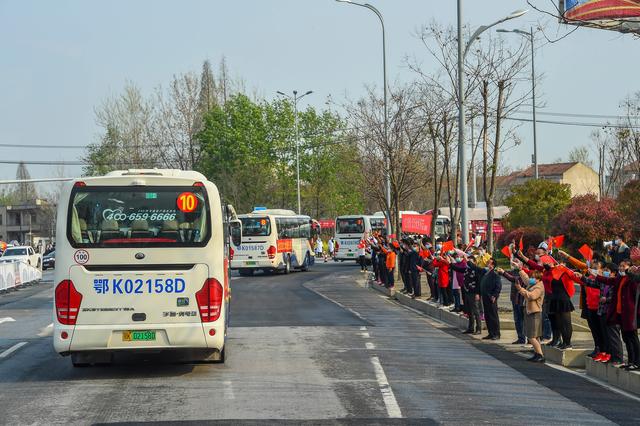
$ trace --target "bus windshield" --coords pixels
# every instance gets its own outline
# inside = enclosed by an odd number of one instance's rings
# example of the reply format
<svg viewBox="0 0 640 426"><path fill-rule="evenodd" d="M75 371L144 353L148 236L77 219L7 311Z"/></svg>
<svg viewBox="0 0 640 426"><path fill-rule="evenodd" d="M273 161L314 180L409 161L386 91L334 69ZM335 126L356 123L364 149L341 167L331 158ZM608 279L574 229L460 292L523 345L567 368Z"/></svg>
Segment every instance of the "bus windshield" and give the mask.
<svg viewBox="0 0 640 426"><path fill-rule="evenodd" d="M210 236L210 221L205 187L172 187L164 186L144 187L97 186L74 188L70 200L67 234L72 247L98 248L103 247L192 246L205 246Z"/></svg>
<svg viewBox="0 0 640 426"><path fill-rule="evenodd" d="M336 222L336 229L338 234L347 234L354 233L359 234L364 233L365 229L364 222L363 218L339 218Z"/></svg>
<svg viewBox="0 0 640 426"><path fill-rule="evenodd" d="M242 223L242 235L251 237L260 236L269 236L271 233L271 225L269 217L242 217L240 219Z"/></svg>

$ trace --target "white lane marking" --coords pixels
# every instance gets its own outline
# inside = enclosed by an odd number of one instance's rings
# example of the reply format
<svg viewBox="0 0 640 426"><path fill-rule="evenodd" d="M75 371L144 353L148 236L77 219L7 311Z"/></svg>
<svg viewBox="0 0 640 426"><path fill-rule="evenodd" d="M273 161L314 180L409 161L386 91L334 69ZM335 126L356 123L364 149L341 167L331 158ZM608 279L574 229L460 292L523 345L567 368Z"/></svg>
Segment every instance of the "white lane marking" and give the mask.
<svg viewBox="0 0 640 426"><path fill-rule="evenodd" d="M360 329L362 331L366 331L367 330L366 326L361 326Z"/></svg>
<svg viewBox="0 0 640 426"><path fill-rule="evenodd" d="M5 318L0 318L0 324L6 322L15 322L15 319L14 319L10 317L3 317Z"/></svg>
<svg viewBox="0 0 640 426"><path fill-rule="evenodd" d="M21 342L14 345L0 354L0 358L5 358L9 356L11 354L27 344L29 342Z"/></svg>
<svg viewBox="0 0 640 426"><path fill-rule="evenodd" d="M52 335L53 333L53 323L50 323L50 324L43 328L42 329L37 335L37 336L42 337L47 337Z"/></svg>
<svg viewBox="0 0 640 426"><path fill-rule="evenodd" d="M364 332L359 334L364 338L368 338L366 339L370 338L370 334L368 332Z"/></svg>
<svg viewBox="0 0 640 426"><path fill-rule="evenodd" d="M374 368L375 376L382 394L383 399L389 418L402 418L401 411L385 373L378 357L374 356L370 358Z"/></svg>
<svg viewBox="0 0 640 426"><path fill-rule="evenodd" d="M317 291L309 287L306 286L304 287L311 291L323 298L331 302L348 311L360 319L364 321L367 321L361 314L352 309L347 307L341 303L328 297Z"/></svg>
<svg viewBox="0 0 640 426"><path fill-rule="evenodd" d="M366 349L371 350L375 349L376 348L374 344L370 342L366 342L365 345Z"/></svg>
<svg viewBox="0 0 640 426"><path fill-rule="evenodd" d="M233 390L233 386L231 381L225 381L223 382L224 386L224 399L233 400L235 399L235 395Z"/></svg>

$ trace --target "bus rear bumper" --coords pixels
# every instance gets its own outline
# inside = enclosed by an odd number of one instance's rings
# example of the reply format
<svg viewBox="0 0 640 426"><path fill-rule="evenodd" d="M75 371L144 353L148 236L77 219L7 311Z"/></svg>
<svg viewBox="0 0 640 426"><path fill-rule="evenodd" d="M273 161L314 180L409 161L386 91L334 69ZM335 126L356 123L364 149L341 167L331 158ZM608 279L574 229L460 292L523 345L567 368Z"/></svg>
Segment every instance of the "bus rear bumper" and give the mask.
<svg viewBox="0 0 640 426"><path fill-rule="evenodd" d="M253 261L237 260L233 260L230 265L230 269L234 270L245 269L275 269L284 268L284 264L282 262L278 262L274 260L257 260Z"/></svg>
<svg viewBox="0 0 640 426"><path fill-rule="evenodd" d="M62 355L68 355L76 352L99 351L142 351L180 349L212 349L223 350L226 332L222 316L218 321L211 323L144 324L104 325L89 325L67 326L57 325L54 329L53 342L55 351ZM125 331L155 331L155 340L125 341ZM65 339L61 338L63 330L69 336ZM215 329L215 334L211 337L209 329Z"/></svg>

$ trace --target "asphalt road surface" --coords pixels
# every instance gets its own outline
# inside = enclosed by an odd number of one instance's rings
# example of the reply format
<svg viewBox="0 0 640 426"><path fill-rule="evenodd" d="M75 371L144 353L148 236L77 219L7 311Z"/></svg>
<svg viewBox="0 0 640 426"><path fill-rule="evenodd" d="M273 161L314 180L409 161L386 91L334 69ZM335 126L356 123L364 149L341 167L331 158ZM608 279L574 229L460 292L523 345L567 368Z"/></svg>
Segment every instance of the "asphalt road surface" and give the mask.
<svg viewBox="0 0 640 426"><path fill-rule="evenodd" d="M233 277L230 337L226 364L173 363L161 358L123 358L108 366L73 368L69 359L58 356L51 347L51 273L46 273L43 283L0 296L0 424L76 424L146 422L196 423L207 420L222 424L252 423L257 424L434 424L640 424L640 401L608 390L575 374L528 362L522 357L486 343L464 338L459 332L415 313L356 283L361 276L354 264L318 264L309 272L269 276Z"/></svg>

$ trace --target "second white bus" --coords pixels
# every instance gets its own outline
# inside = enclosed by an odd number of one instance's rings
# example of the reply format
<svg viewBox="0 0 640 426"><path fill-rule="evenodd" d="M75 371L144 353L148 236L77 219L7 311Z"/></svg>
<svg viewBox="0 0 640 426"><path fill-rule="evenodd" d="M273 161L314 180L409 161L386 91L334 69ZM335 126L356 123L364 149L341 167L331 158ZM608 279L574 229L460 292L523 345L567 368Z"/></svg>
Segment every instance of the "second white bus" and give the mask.
<svg viewBox="0 0 640 426"><path fill-rule="evenodd" d="M336 218L335 238L338 243L338 249L335 253L334 258L341 261L350 260L358 260L357 251L357 247L361 240L370 236L373 231L385 231L385 216L355 215L341 216ZM369 261L371 258L371 254L367 253L365 258Z"/></svg>
<svg viewBox="0 0 640 426"><path fill-rule="evenodd" d="M241 275L245 276L252 275L255 271L272 272L278 271L286 274L295 269L306 271L314 262L313 249L311 245L312 229L312 219L308 216L295 214L294 211L277 209L256 210L249 214L237 215L242 224L242 244L233 247L233 256L231 262L231 269L238 270Z"/></svg>

